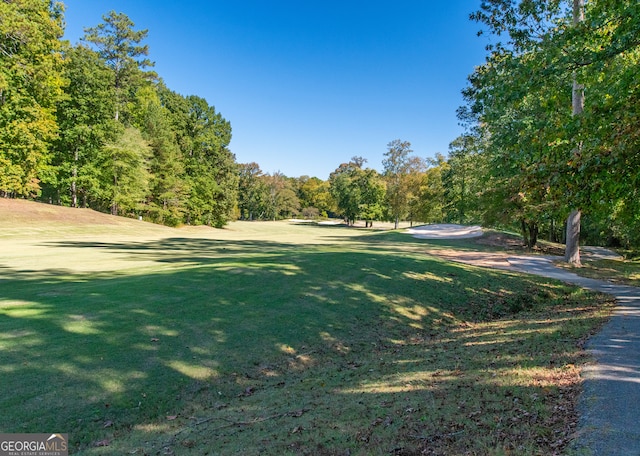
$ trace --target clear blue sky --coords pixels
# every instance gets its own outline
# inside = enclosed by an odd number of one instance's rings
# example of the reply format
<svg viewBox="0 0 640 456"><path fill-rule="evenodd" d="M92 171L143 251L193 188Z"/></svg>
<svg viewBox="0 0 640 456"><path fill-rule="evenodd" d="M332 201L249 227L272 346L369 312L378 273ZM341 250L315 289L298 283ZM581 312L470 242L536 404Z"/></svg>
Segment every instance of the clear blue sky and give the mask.
<svg viewBox="0 0 640 456"><path fill-rule="evenodd" d="M415 154L427 158L438 152L447 155L449 143L462 132L455 114L462 101L461 92L472 69L484 61L486 39L476 37L479 25L468 20L468 14L478 8L480 0L185 0L65 0L66 38L75 44L83 34L83 28L99 24L103 15L113 10L127 14L135 24L135 30L148 29L149 58L156 63L155 69L169 88L184 95L202 96L232 124L233 136L230 148L240 163L257 162L265 173L280 171L291 177L307 175L325 179L342 163L357 155L368 159L367 166L380 170L387 143L395 139L410 141Z"/></svg>

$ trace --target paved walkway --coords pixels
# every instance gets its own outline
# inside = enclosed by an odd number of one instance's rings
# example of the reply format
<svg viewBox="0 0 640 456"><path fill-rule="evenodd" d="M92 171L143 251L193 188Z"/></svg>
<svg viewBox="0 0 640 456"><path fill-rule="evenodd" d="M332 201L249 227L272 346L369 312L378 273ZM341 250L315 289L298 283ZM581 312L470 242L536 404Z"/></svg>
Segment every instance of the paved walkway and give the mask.
<svg viewBox="0 0 640 456"><path fill-rule="evenodd" d="M577 455L640 456L640 288L613 284L608 282L582 277L553 265L554 257L538 257L514 256L506 258L511 268L524 272L557 279L592 290L612 294L616 299L618 304L610 320L601 331L587 342L586 348L594 356L596 363L583 369L583 391L578 406L580 419L577 437L572 449Z"/></svg>
<svg viewBox="0 0 640 456"><path fill-rule="evenodd" d="M568 454L584 456L640 456L640 288L614 284L604 281L581 277L571 272L555 266L553 262L562 258L551 256L512 256L503 253L471 252L456 252L449 249L431 249L429 253L451 260L482 266L523 272L556 279L588 289L611 294L617 299L617 305L611 318L601 331L587 341L586 348L597 361L583 370L583 392L578 403L579 423L576 438ZM466 237L465 227L475 236L483 232L475 227L466 227L443 225L430 225L418 227L409 233L417 237L428 238L453 238ZM582 247L583 256L594 258L621 258L609 250L597 247Z"/></svg>

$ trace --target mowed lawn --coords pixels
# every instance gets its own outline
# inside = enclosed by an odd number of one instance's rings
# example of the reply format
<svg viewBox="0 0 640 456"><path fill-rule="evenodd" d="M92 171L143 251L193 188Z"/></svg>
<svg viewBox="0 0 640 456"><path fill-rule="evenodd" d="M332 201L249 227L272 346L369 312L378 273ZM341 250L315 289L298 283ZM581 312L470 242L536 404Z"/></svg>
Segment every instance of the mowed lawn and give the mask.
<svg viewBox="0 0 640 456"><path fill-rule="evenodd" d="M428 254L434 243L391 231L273 223L235 222L222 231L201 227L171 229L84 211L40 214L48 206L19 202L29 206L0 206L0 432L68 432L72 455L154 455L158 454L267 455L558 454L565 450L575 429L580 367L588 360L580 345L605 319L612 303L607 298L543 279L446 262ZM471 241L461 241L461 247L474 248Z"/></svg>

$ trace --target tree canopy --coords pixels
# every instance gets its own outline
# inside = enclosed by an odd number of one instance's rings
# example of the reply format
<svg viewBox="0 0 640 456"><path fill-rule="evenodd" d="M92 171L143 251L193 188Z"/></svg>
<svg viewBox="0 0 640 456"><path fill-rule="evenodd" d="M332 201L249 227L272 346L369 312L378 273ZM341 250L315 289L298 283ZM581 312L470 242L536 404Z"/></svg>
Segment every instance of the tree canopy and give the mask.
<svg viewBox="0 0 640 456"><path fill-rule="evenodd" d="M41 180L49 173L50 144L59 135L55 117L56 105L63 97L62 58L62 46L63 22L61 5L47 0L16 0L9 2L0 2L0 91L0 193L6 196L34 196L38 194Z"/></svg>
<svg viewBox="0 0 640 456"><path fill-rule="evenodd" d="M178 95L167 88L156 74L146 70L154 64L148 59L147 30L136 30L134 22L123 13L109 12L97 26L86 28L82 43L73 46L62 40L64 18L62 5L48 0L18 0L0 3L0 188L2 196L42 198L56 204L89 207L119 215L143 216L153 221L173 225L191 223L221 226L235 216L237 193L237 164L228 147L231 139L231 124L202 97Z"/></svg>
<svg viewBox="0 0 640 456"><path fill-rule="evenodd" d="M307 176L291 177L278 172L264 174L258 163L238 164L231 150L232 124L203 97L174 93L152 69L151 50L145 42L150 32L138 29L125 13L108 12L100 24L86 28L81 43L73 45L62 40L65 11L60 3L47 0L0 1L0 196L39 199L53 203L94 209L175 226L186 223L222 226L232 219L271 220L292 217L341 217L350 224L363 219L368 226L376 220L423 222L479 223L521 230L525 244L533 249L539 236L567 243L568 259L580 258L571 247L578 234L594 242L631 246L640 244L640 155L640 88L637 69L640 62L640 4L635 0L485 0L471 18L482 26L481 35L491 35L486 61L469 76L459 117L467 130L451 142L448 157L438 153L428 161L413 154L409 141L397 139L388 143L380 171L366 166L367 160L359 155L338 166L327 180Z"/></svg>
<svg viewBox="0 0 640 456"><path fill-rule="evenodd" d="M464 92L468 105L460 111L460 116L481 139L482 155L486 157L492 200L486 200L494 207L501 207L534 232L541 227L551 231L571 213L583 211L593 220L610 219L615 209L632 205L638 166L634 152L638 147L637 134L626 135L632 125L638 126L637 103L638 84L629 77L638 63L640 38L640 7L636 1L593 0L584 4L582 0L562 1L489 0L482 3L482 9L471 16L497 39L488 48L487 61L470 76L468 88ZM581 96L586 91L586 102Z"/></svg>

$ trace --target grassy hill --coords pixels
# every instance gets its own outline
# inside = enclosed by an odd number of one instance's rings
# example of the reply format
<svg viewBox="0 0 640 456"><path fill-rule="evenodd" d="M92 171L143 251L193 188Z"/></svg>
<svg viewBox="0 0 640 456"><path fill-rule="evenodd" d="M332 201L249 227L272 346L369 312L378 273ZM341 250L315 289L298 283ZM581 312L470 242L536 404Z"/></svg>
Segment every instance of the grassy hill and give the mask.
<svg viewBox="0 0 640 456"><path fill-rule="evenodd" d="M67 432L73 454L96 455L149 454L311 454L318 455L435 454L555 454L565 449L575 428L580 366L587 361L580 342L603 322L609 308L607 299L547 280L448 262L429 255L429 249L457 248L456 244L414 239L398 232L272 223L234 223L224 230L197 228L172 229L87 211L0 199L0 384L7 393L0 396L0 432ZM458 248L475 248L470 241L459 241Z"/></svg>
<svg viewBox="0 0 640 456"><path fill-rule="evenodd" d="M86 234L90 235L120 232L124 234L140 231L157 233L168 232L168 228L128 218L109 215L89 209L65 207L32 201L16 199L0 198L0 236L67 235L79 235Z"/></svg>

